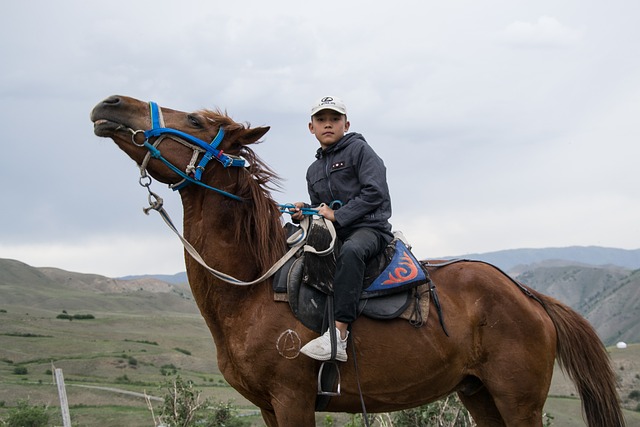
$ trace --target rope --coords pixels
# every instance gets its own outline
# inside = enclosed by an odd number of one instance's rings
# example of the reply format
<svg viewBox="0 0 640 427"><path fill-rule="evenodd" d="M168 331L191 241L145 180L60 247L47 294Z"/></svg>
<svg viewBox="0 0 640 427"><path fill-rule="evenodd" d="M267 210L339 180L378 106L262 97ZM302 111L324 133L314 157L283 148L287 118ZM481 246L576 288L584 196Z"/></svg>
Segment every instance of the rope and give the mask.
<svg viewBox="0 0 640 427"><path fill-rule="evenodd" d="M335 230L332 223L323 219L332 237L331 243L327 249L322 251L316 251L315 248L305 244L306 242L311 220L309 216L304 217L300 224L301 229L289 238L287 242L291 247L270 269L257 279L247 282L236 278L228 274L216 270L208 265L196 250L177 229L169 215L164 208L162 198L150 190L150 178L148 182L141 182L142 186L147 188L149 195L149 207L142 209L148 215L151 210L156 210L167 225L178 237L182 243L185 249L192 257L195 260L217 278L227 283L240 286L249 286L263 281L270 277L301 249L306 252L316 253L321 256L327 254L333 250L336 238Z"/></svg>

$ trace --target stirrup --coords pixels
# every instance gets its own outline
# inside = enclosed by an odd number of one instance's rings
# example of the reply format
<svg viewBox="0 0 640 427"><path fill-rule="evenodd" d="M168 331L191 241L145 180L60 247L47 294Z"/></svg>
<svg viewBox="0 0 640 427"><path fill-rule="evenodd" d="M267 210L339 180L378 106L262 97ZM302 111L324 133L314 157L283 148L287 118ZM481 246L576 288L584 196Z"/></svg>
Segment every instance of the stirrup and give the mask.
<svg viewBox="0 0 640 427"><path fill-rule="evenodd" d="M336 396L336 397L341 395L341 380L339 367L337 361L333 361L323 361L319 369L318 377L317 382L318 387L317 388L317 394L323 396ZM334 366L337 374L337 386L335 391L330 391L332 390L327 391L322 389L322 377L325 365L328 363Z"/></svg>

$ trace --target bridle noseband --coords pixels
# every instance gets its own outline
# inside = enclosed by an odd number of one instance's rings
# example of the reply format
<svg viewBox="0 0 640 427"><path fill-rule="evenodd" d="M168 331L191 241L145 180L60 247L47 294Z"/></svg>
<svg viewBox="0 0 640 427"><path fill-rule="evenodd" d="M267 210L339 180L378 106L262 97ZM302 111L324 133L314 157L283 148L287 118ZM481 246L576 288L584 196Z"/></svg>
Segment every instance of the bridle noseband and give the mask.
<svg viewBox="0 0 640 427"><path fill-rule="evenodd" d="M148 177L146 170L148 162L152 158L158 159L183 179L178 183L168 185L172 190L179 190L190 184L195 184L213 191L238 201L246 201L243 198L206 184L201 181L202 175L206 166L211 159L216 159L224 168L231 167L246 167L246 162L242 157L226 154L218 147L224 138L225 134L223 127L220 127L214 139L209 143L177 129L165 128L161 110L155 102L149 102L151 122L151 130L130 130L132 134L132 142L137 146L144 147L149 151L139 166L142 174L141 180ZM158 147L163 140L167 137L193 150L193 155L191 161L184 172L167 160L161 153ZM144 135L145 141L141 144L135 140L138 134ZM196 167L195 163L200 154L204 154ZM156 140L152 144L149 140L156 136Z"/></svg>

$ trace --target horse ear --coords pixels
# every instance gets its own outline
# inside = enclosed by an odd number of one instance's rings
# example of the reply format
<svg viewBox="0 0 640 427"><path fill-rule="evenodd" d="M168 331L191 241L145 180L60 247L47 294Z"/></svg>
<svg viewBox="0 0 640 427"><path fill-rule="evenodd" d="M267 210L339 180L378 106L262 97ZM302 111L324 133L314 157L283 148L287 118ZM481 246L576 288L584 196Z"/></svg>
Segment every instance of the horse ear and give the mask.
<svg viewBox="0 0 640 427"><path fill-rule="evenodd" d="M270 129L269 125L264 127L260 127L245 129L241 137L241 141L243 145L247 145L252 144L256 142L262 138Z"/></svg>

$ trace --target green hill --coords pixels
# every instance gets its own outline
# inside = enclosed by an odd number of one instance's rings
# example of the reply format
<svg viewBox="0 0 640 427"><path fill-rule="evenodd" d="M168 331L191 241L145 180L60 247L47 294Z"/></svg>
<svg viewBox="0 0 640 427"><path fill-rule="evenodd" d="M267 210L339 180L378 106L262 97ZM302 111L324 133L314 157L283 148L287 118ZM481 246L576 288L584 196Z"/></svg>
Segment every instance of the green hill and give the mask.
<svg viewBox="0 0 640 427"><path fill-rule="evenodd" d="M640 343L640 270L629 270L619 267L599 267L561 263L554 263L554 265L543 264L521 267L517 279L539 291L558 299L567 304L584 316L596 329L600 337L606 345L612 345L619 341Z"/></svg>
<svg viewBox="0 0 640 427"><path fill-rule="evenodd" d="M144 395L148 395L152 404L157 406L164 393L158 385L176 374L193 381L204 397L223 402L232 401L256 427L263 425L255 407L226 384L217 367L213 341L199 313L186 284L170 284L148 277L131 280L119 280L96 275L74 273L52 268L34 268L18 261L0 259L0 417L20 399L28 399L33 403L43 403L56 409L60 405L51 373L54 366L63 370L74 426L139 427L154 425ZM559 371L555 374L546 409L553 417L553 426L584 426L580 414L580 406L572 386ZM614 366L619 375L625 408L635 409L640 403L633 392L640 389L640 345L632 345L626 350L611 349ZM614 283L619 285L618 291L625 289L625 276L633 288L636 275L621 271L619 277L614 273L601 293L605 298L613 298ZM640 426L640 412L630 411L625 412L630 426ZM343 414L331 414L336 426L344 425L348 417ZM587 297L598 295L597 285L581 291ZM326 414L317 414L317 425L323 425ZM73 319L76 314L91 315L93 319ZM584 279L587 274L574 271L572 276ZM549 273L549 277L564 277L559 272ZM603 276L597 272L594 277L603 282ZM72 320L57 318L62 314L69 316ZM607 302L593 307L615 303Z"/></svg>

